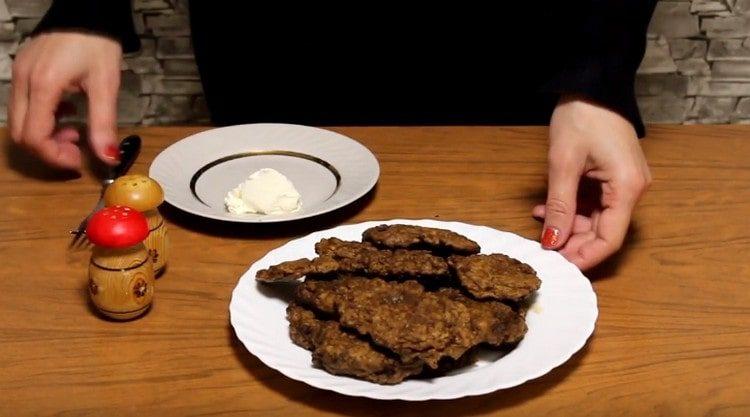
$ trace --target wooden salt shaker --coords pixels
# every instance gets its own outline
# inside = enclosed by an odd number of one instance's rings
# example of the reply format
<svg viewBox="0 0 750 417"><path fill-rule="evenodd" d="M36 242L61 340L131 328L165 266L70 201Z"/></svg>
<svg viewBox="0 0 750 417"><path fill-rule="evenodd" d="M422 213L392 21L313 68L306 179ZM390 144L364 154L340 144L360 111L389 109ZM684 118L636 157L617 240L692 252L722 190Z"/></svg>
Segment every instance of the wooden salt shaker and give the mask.
<svg viewBox="0 0 750 417"><path fill-rule="evenodd" d="M157 208L163 201L163 191L158 182L144 175L133 174L120 177L107 187L104 196L106 206L122 205L133 208L143 213L148 221L149 229L149 234L144 243L152 259L155 273L157 277L165 268L169 252L169 245L166 225Z"/></svg>
<svg viewBox="0 0 750 417"><path fill-rule="evenodd" d="M94 246L89 267L89 277L88 292L94 304L101 313L113 319L124 320L135 318L146 312L152 303L155 283L152 261L143 243L148 234L148 224L143 214L129 207L121 206L106 207L95 213L89 221L86 231L87 236Z"/></svg>

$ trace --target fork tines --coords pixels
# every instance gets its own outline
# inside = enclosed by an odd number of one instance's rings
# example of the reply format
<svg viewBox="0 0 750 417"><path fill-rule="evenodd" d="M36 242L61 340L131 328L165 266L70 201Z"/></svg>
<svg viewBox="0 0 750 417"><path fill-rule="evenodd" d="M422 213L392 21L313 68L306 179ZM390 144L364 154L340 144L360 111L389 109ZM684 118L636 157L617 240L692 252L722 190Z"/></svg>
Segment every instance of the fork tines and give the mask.
<svg viewBox="0 0 750 417"><path fill-rule="evenodd" d="M68 247L70 249L82 249L90 245L90 242L85 233L86 232L73 230L69 233L73 235Z"/></svg>

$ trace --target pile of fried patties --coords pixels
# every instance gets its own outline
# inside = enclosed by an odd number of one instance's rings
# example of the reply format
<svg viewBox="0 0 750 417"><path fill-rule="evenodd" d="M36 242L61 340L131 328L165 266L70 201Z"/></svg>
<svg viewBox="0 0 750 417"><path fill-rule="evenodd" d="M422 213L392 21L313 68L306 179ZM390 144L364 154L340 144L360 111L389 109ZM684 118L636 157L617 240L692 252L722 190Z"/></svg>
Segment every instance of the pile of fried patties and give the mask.
<svg viewBox="0 0 750 417"><path fill-rule="evenodd" d="M296 286L294 300L287 309L291 338L295 344L311 351L313 364L332 374L350 376L381 384L396 384L410 377L434 377L474 362L479 346L507 351L522 339L527 329L524 318L528 299L542 284L531 266L502 254L480 254L479 244L450 230L398 224L373 227L363 232L363 242L344 241L336 238L323 239L315 245L316 258L287 261L257 272L256 279L265 283L305 281Z"/></svg>

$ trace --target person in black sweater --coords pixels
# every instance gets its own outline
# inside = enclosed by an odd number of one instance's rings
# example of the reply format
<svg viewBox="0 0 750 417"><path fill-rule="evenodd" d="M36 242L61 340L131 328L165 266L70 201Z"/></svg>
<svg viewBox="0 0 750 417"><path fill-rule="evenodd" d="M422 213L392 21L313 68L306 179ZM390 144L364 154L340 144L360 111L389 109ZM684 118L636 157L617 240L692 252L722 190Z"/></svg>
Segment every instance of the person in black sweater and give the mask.
<svg viewBox="0 0 750 417"><path fill-rule="evenodd" d="M282 122L318 125L549 124L549 175L547 203L533 208L532 215L545 220L540 240L545 248L557 250L583 270L596 265L621 247L635 206L652 179L638 140L645 132L634 97L634 75L645 50L645 34L656 0L589 0L574 2L525 2L521 5L464 6L450 2L425 8L367 2L352 10L341 6L262 6L254 2L222 0L191 0L189 6L193 45L212 121L218 125L258 122ZM83 92L88 98L90 144L99 158L111 164L116 156L116 106L122 54L140 49L129 0L56 0L14 62L8 120L12 138L48 164L67 169L79 169L81 156L77 145L78 131L56 125L55 113L65 92ZM591 182L597 183L595 197L579 201L579 184Z"/></svg>

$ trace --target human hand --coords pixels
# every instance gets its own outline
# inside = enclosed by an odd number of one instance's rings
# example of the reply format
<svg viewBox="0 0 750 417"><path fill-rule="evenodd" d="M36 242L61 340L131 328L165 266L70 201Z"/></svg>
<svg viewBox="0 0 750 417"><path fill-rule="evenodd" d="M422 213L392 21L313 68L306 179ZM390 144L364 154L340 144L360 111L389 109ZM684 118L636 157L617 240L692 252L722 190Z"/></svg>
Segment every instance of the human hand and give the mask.
<svg viewBox="0 0 750 417"><path fill-rule="evenodd" d="M550 121L548 165L548 194L546 204L534 207L533 216L544 219L544 226L541 238L543 248L558 250L563 256L583 270L593 267L617 251L623 243L634 207L651 183L651 175L635 131L630 122L618 114L597 104L575 96L562 97L555 110ZM595 194L578 192L592 190L578 185L593 182Z"/></svg>
<svg viewBox="0 0 750 417"><path fill-rule="evenodd" d="M60 32L40 34L31 39L19 52L13 65L11 92L8 108L8 119L11 136L15 142L29 150L50 165L61 168L77 170L81 164L81 153L76 144L79 138L79 132L72 127L56 128L56 113L65 93L84 92L88 98L88 115L89 137L94 151L99 158L110 164L115 164L119 155L116 136L117 114L117 96L120 80L121 45L117 42L102 36L77 33Z"/></svg>

